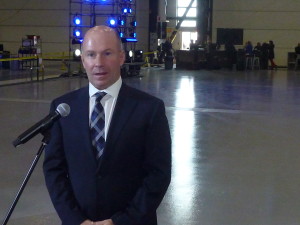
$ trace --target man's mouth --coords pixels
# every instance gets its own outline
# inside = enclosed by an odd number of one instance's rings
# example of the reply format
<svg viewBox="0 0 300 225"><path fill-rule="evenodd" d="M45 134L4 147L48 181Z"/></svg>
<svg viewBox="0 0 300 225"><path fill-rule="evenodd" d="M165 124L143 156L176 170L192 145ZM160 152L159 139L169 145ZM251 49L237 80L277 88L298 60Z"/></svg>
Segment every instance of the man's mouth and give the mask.
<svg viewBox="0 0 300 225"><path fill-rule="evenodd" d="M107 72L95 72L94 75L98 76L102 76L107 74Z"/></svg>

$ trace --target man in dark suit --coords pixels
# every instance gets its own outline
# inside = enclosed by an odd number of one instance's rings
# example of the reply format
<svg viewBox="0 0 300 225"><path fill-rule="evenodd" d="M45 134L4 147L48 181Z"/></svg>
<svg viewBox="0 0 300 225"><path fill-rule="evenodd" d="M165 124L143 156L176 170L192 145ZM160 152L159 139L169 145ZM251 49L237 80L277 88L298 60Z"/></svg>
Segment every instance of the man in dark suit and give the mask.
<svg viewBox="0 0 300 225"><path fill-rule="evenodd" d="M51 140L45 151L45 158L43 166L47 188L54 206L64 225L86 225L90 224L99 225L157 225L156 211L169 185L171 176L171 139L163 101L159 99L127 86L120 77L120 68L125 58L118 35L111 28L104 26L98 26L90 29L86 34L82 46L82 62L89 78L89 86L80 89L67 94L54 100L51 105L52 112L61 103L67 103L71 109L69 116L60 119L51 129ZM104 114L104 128L98 130L98 140L94 141L94 125L101 127L100 120L95 125L93 116L100 103ZM104 92L102 99L97 101L98 92Z"/></svg>

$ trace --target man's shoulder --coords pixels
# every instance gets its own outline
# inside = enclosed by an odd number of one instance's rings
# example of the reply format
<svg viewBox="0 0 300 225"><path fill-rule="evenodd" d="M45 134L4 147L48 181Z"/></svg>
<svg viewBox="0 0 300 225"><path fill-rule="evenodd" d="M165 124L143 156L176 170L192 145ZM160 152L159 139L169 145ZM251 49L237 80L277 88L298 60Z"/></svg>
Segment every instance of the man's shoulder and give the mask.
<svg viewBox="0 0 300 225"><path fill-rule="evenodd" d="M155 96L142 90L129 86L125 84L124 84L122 88L123 90L122 94L123 93L129 97L135 98L136 100L145 101L153 101L162 102L162 100Z"/></svg>

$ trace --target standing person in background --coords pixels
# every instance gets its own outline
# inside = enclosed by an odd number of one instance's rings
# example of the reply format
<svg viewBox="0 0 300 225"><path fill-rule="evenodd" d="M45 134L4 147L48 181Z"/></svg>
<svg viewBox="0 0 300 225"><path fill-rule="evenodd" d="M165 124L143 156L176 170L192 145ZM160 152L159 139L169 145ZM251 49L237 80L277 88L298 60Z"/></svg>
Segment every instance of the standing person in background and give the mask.
<svg viewBox="0 0 300 225"><path fill-rule="evenodd" d="M231 70L233 69L233 65L237 63L236 62L237 55L235 47L232 41L227 41L225 44L225 49L227 61L227 67L230 71Z"/></svg>
<svg viewBox="0 0 300 225"><path fill-rule="evenodd" d="M254 47L253 52L254 57L258 57L259 59L260 65L259 65L261 69L262 67L262 46L260 42L257 42L256 46Z"/></svg>
<svg viewBox="0 0 300 225"><path fill-rule="evenodd" d="M299 44L295 47L295 51L296 55L300 55L300 43L297 43Z"/></svg>
<svg viewBox="0 0 300 225"><path fill-rule="evenodd" d="M195 50L195 45L193 39L191 39L190 42L189 50Z"/></svg>
<svg viewBox="0 0 300 225"><path fill-rule="evenodd" d="M244 48L245 52L245 66L246 70L248 69L252 69L253 61L253 46L251 42L249 41L247 41Z"/></svg>
<svg viewBox="0 0 300 225"><path fill-rule="evenodd" d="M300 43L298 43L298 44L295 48L295 55L296 53L295 58L295 69L297 69L299 64L300 64L299 62L300 60Z"/></svg>
<svg viewBox="0 0 300 225"><path fill-rule="evenodd" d="M268 45L269 49L269 60L271 64L271 69L277 68L277 66L274 61L275 55L274 49L275 47L274 43L271 39L269 42L269 47Z"/></svg>
<svg viewBox="0 0 300 225"><path fill-rule="evenodd" d="M262 47L260 42L257 42L257 44L254 48L254 51L261 52L261 49Z"/></svg>
<svg viewBox="0 0 300 225"><path fill-rule="evenodd" d="M245 46L245 50L246 58L248 56L252 56L253 52L253 46L251 42L252 41L247 41L249 42L246 42Z"/></svg>
<svg viewBox="0 0 300 225"><path fill-rule="evenodd" d="M50 143L46 147L43 167L46 183L51 199L63 225L157 225L156 211L169 185L171 176L171 141L168 123L165 113L164 103L159 99L143 92L127 86L122 80L120 74L120 68L126 58L118 36L114 29L104 26L97 26L87 31L82 44L82 62L89 80L89 85L80 89L64 95L54 100L51 105L51 111L55 110L58 105L63 102L69 104L71 111L69 116L61 119L52 127Z"/></svg>
<svg viewBox="0 0 300 225"><path fill-rule="evenodd" d="M269 53L269 47L268 43L264 42L263 43L261 47L261 67L262 69L266 70L268 69Z"/></svg>
<svg viewBox="0 0 300 225"><path fill-rule="evenodd" d="M161 44L160 49L161 47L160 51L161 50L159 54L159 63L164 63L166 58L166 57L170 56L169 57L173 56L173 52L172 51L173 49L172 44L170 38L171 37L167 37L167 38L164 43Z"/></svg>

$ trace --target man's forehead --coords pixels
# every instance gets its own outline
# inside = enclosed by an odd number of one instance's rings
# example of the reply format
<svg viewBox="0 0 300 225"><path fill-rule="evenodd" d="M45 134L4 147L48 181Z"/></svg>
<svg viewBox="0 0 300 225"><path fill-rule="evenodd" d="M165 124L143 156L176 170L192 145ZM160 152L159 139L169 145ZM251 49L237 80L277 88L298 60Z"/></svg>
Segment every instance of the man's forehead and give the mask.
<svg viewBox="0 0 300 225"><path fill-rule="evenodd" d="M89 48L88 45L85 49L86 52L96 52L101 51L99 52L111 51L115 51L115 49L109 48L105 48L101 49Z"/></svg>

